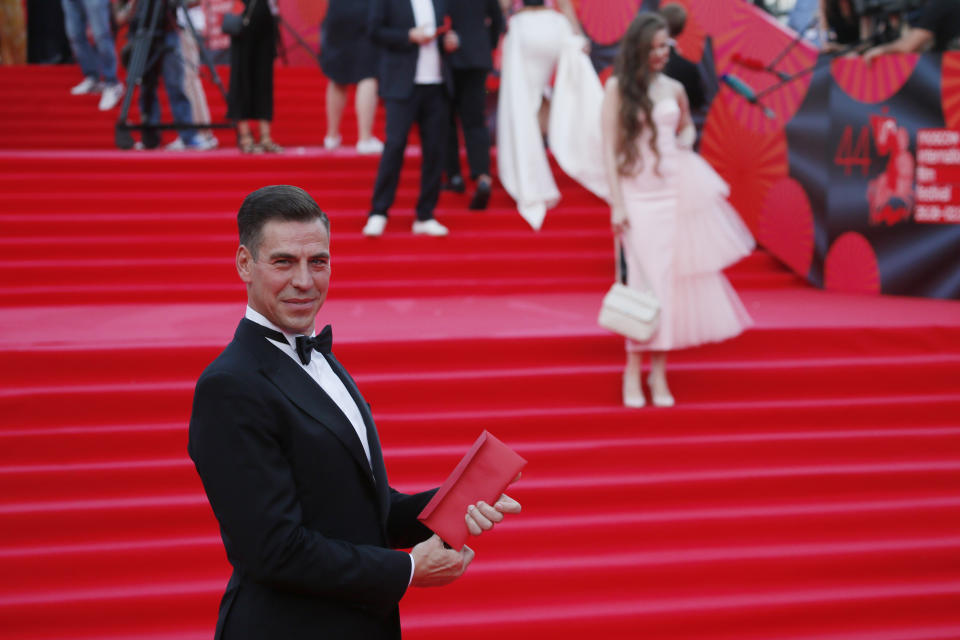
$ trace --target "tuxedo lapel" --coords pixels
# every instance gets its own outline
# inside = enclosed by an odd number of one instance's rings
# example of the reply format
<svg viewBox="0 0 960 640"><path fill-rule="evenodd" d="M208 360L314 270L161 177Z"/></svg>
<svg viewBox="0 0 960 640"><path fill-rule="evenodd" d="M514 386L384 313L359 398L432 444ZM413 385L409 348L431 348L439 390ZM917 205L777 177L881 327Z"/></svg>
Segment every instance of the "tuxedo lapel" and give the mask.
<svg viewBox="0 0 960 640"><path fill-rule="evenodd" d="M381 509L382 518L386 519L389 509L389 503L390 499L385 467L380 442L370 409L352 378L345 369L332 354L323 354L333 370L341 380L359 409L366 428L370 460Z"/></svg>
<svg viewBox="0 0 960 640"><path fill-rule="evenodd" d="M379 485L380 479L371 474L371 465L368 461L357 433L350 422L337 405L317 383L287 356L271 344L255 328L252 321L244 319L237 331L237 339L253 351L263 373L289 400L323 426L335 434L364 472L363 475ZM366 404L358 403L362 413Z"/></svg>

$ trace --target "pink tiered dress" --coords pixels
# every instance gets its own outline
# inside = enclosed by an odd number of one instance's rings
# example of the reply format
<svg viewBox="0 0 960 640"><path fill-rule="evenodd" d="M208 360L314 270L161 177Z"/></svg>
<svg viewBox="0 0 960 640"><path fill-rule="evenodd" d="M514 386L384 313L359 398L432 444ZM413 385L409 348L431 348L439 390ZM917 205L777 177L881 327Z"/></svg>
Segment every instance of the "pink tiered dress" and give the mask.
<svg viewBox="0 0 960 640"><path fill-rule="evenodd" d="M657 145L660 152L659 171L656 157L650 147L650 131L645 129L638 140L642 166L636 174L620 178L630 229L623 236L628 286L654 292L661 304L660 325L652 339L642 343L627 340L627 349L631 351L667 351L720 341L736 336L753 323L749 314L721 270L750 254L755 245L751 234L727 200L729 188L720 176L696 153L677 147L676 130L682 111L674 98L657 101L651 116L658 132Z"/></svg>

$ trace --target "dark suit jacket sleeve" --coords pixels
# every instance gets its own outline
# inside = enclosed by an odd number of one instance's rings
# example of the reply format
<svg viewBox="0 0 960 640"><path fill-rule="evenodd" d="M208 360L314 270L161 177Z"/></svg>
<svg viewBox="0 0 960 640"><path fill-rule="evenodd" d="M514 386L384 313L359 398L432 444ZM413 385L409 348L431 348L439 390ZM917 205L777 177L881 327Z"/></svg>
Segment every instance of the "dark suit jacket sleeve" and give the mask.
<svg viewBox="0 0 960 640"><path fill-rule="evenodd" d="M487 0L487 13L490 20L489 30L491 46L491 50L495 50L499 42L500 35L505 31L506 26L505 21L499 0Z"/></svg>
<svg viewBox="0 0 960 640"><path fill-rule="evenodd" d="M358 545L327 538L304 526L296 485L274 426L275 420L250 376L220 371L203 375L197 384L191 421L189 449L221 528L230 561L244 575L275 588L379 606L397 604L409 583L411 562L407 553L370 545Z"/></svg>
<svg viewBox="0 0 960 640"><path fill-rule="evenodd" d="M371 39L380 46L397 51L417 51L419 46L409 40L409 28L398 26L397 16L392 16L388 0L374 0L371 4L368 19L368 32Z"/></svg>

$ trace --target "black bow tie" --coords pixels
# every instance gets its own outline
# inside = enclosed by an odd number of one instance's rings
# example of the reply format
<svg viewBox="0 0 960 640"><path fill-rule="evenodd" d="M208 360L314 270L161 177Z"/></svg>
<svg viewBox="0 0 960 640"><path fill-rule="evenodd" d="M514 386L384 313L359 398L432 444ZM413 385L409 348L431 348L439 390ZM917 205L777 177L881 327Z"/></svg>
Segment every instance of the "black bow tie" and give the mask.
<svg viewBox="0 0 960 640"><path fill-rule="evenodd" d="M332 329L330 325L326 325L316 337L309 337L301 335L295 337L295 348L301 362L305 365L310 363L313 350L317 350L324 354L329 354L332 349ZM272 340L284 343L289 344L288 340L282 333L258 324L258 325L264 336Z"/></svg>
<svg viewBox="0 0 960 640"><path fill-rule="evenodd" d="M313 337L301 336L296 336L296 350L301 362L305 365L310 363L313 350L317 350L323 354L330 354L332 347L332 330L330 325L326 325L317 336Z"/></svg>

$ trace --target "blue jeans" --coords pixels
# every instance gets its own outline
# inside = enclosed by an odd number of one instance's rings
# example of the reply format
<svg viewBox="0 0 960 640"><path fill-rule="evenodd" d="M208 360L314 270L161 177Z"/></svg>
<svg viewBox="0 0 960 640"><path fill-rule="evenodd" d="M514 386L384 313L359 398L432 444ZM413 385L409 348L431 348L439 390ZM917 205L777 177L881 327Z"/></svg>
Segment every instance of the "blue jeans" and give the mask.
<svg viewBox="0 0 960 640"><path fill-rule="evenodd" d="M155 124L160 122L161 112L157 92L159 77L162 73L163 80L174 121L178 123L193 123L191 105L183 88L184 62L181 53L179 32L169 30L154 46L162 46L163 50L158 59L152 67L144 71L142 84L140 90L140 107L144 124ZM196 134L196 129L184 129L179 131L179 135L185 144L193 144ZM153 49L148 59L152 60L157 52Z"/></svg>
<svg viewBox="0 0 960 640"><path fill-rule="evenodd" d="M109 83L117 83L117 61L114 40L110 25L110 0L61 0L64 17L65 28L71 47L84 75L91 78ZM93 35L95 47L91 45L86 33L88 25Z"/></svg>

